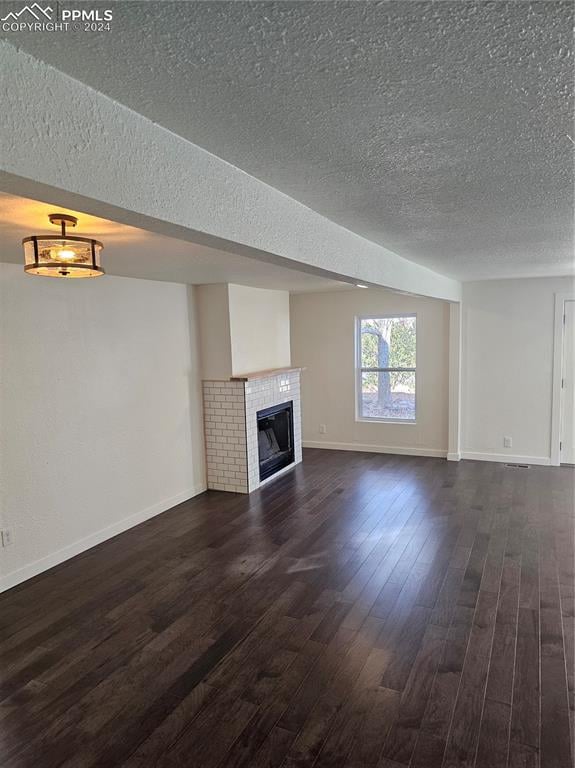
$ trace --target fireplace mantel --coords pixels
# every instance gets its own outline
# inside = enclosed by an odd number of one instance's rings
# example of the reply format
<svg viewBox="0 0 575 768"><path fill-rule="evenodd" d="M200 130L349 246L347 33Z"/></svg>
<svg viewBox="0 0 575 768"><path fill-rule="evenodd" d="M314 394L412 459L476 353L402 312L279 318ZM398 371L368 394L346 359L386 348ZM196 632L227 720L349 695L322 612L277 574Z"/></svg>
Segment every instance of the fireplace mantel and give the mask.
<svg viewBox="0 0 575 768"><path fill-rule="evenodd" d="M248 373L230 377L229 381L237 381L244 382L288 373L301 372L304 368L285 367L281 368L271 369Z"/></svg>

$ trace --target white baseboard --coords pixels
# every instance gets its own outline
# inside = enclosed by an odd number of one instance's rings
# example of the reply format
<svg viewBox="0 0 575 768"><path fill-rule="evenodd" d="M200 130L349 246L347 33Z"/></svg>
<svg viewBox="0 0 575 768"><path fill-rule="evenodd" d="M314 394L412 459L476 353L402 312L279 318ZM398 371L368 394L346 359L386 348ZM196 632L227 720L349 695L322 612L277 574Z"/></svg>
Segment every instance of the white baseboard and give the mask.
<svg viewBox="0 0 575 768"><path fill-rule="evenodd" d="M547 466L551 465L551 461L550 457L546 457L522 455L514 455L463 451L460 458L471 460L492 462L505 463L515 463L537 465Z"/></svg>
<svg viewBox="0 0 575 768"><path fill-rule="evenodd" d="M456 462L461 460L461 453L459 452L448 452L447 455L447 460L450 461L454 461Z"/></svg>
<svg viewBox="0 0 575 768"><path fill-rule="evenodd" d="M155 504L143 510L89 535L40 559L26 565L0 578L0 592L3 592L71 558L153 517L158 515L187 500L205 491L207 486L203 485L188 489L170 498Z"/></svg>
<svg viewBox="0 0 575 768"><path fill-rule="evenodd" d="M362 452L369 452L389 454L447 458L447 450L413 447L387 446L369 444L314 441L307 441L303 440L303 448L313 448Z"/></svg>

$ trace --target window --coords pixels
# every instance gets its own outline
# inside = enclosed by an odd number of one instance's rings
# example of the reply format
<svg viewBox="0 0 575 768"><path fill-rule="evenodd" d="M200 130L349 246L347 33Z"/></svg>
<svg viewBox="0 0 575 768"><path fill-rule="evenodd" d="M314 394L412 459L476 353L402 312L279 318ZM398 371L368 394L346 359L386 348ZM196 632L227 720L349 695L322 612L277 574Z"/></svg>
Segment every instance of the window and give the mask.
<svg viewBox="0 0 575 768"><path fill-rule="evenodd" d="M356 339L357 359L356 368L357 418L368 419L394 421L415 421L416 415L416 316L404 316L369 318L357 318Z"/></svg>

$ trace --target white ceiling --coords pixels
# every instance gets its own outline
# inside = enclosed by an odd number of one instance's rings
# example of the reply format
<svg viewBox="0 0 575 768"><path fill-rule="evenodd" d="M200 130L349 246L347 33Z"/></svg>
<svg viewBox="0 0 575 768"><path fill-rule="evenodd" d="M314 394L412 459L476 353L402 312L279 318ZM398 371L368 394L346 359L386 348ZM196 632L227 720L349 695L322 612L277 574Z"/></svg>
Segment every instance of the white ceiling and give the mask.
<svg viewBox="0 0 575 768"><path fill-rule="evenodd" d="M572 89L572 2L457 2L146 2L114 3L113 32L67 34L63 45L55 45L53 34L5 35L38 57L270 184L348 228L416 262L461 279L567 273L572 270L573 152Z"/></svg>
<svg viewBox="0 0 575 768"><path fill-rule="evenodd" d="M352 289L350 284L308 274L173 238L162 236L143 230L49 204L0 193L0 261L23 264L22 238L34 234L54 234L58 231L48 222L48 214L55 212L71 213L79 218L78 226L73 233L81 236L94 237L103 241L102 264L107 274L130 277L196 284L228 282L248 285L256 287L288 290L294 292Z"/></svg>

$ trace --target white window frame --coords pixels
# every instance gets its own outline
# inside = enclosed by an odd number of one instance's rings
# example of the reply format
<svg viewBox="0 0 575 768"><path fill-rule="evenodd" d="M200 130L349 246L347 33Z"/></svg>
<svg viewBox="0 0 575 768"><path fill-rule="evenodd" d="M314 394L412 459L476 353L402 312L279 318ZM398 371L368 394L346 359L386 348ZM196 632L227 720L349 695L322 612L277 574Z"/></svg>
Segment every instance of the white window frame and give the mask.
<svg viewBox="0 0 575 768"><path fill-rule="evenodd" d="M369 423L383 423L403 425L417 425L418 405L417 364L417 342L418 330L417 313L373 314L355 316L355 327L354 331L355 341L355 421ZM394 319L395 318L416 318L416 366L412 368L389 367L385 368L364 368L361 364L361 332L362 320ZM402 372L404 371L413 372L415 380L415 415L413 419L399 419L395 417L372 417L362 415L361 405L362 389L362 372Z"/></svg>

